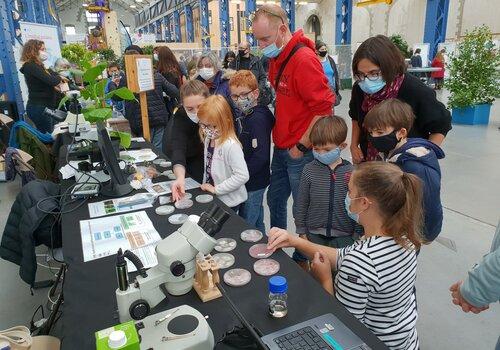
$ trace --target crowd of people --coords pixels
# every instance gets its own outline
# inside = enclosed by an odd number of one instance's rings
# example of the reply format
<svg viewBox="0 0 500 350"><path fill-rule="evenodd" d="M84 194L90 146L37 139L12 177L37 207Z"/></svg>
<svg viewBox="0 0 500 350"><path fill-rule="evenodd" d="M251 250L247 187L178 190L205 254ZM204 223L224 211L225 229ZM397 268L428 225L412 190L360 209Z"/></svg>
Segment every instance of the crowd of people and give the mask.
<svg viewBox="0 0 500 350"><path fill-rule="evenodd" d="M155 49L155 89L147 93L149 119L153 144L171 159L176 179L172 185L172 198L177 201L185 195L185 180L188 175L202 184L200 189L214 194L253 226L268 234L268 248L273 250L285 247L296 248L292 258L309 272L353 314L392 349L418 349L416 287L417 253L438 236L442 228L443 212L440 198L441 174L439 162L445 155L440 146L451 128L450 112L436 98L436 93L414 76L406 73L406 63L400 51L387 37L380 35L368 39L360 45L353 56L352 69L355 82L350 96L351 144L347 144L348 127L345 116L335 115L334 108L340 101L340 81L335 62L322 42L313 43L301 30L291 34L286 14L279 6L267 4L257 10L253 19L253 32L266 61L253 55L247 42L239 43L238 53L228 53L222 61L213 53L202 53L194 63L180 64L170 49L164 45ZM499 252L500 238L498 232L493 253L476 267L464 282L458 282L451 287L453 301L465 311L480 312L499 299ZM41 120L39 108L53 104L58 85L69 80L62 72L50 72L43 67L44 43L31 46L27 42L23 56L23 72L29 89L28 116L41 131L51 131ZM114 97L109 103L125 114L135 135L142 134L139 103ZM107 72L109 76L108 91L126 86L126 79L118 64L110 63ZM292 195L296 235L287 231L287 202ZM263 202L266 191L270 217L270 228L265 226ZM130 46L124 54L142 54L142 48ZM349 147L352 163L342 156Z"/></svg>

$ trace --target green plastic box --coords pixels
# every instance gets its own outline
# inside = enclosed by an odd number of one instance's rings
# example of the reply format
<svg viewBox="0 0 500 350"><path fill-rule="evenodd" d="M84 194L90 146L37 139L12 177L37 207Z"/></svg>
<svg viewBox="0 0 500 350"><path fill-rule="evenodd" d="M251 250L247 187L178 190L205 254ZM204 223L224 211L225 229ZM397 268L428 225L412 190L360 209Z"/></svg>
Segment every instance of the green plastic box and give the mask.
<svg viewBox="0 0 500 350"><path fill-rule="evenodd" d="M95 333L96 343L96 350L112 350L108 344L108 338L110 334L114 331L120 330L124 332L127 340L126 344L119 348L121 350L140 350L139 337L135 325L133 321L130 321L102 330Z"/></svg>

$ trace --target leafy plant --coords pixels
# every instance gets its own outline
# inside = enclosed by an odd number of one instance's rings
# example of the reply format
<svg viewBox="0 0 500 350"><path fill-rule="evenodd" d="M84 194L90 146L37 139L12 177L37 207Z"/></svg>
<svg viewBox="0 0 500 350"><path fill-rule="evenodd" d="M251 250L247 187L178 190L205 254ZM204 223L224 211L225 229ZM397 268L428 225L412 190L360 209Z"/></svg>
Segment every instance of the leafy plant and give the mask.
<svg viewBox="0 0 500 350"><path fill-rule="evenodd" d="M107 62L112 62L116 60L117 58L116 54L115 53L112 49L108 48L104 49L95 50L100 59Z"/></svg>
<svg viewBox="0 0 500 350"><path fill-rule="evenodd" d="M152 45L147 45L147 46L142 47L144 55L151 55L153 54L154 46Z"/></svg>
<svg viewBox="0 0 500 350"><path fill-rule="evenodd" d="M450 108L461 108L481 104L491 104L500 93L500 72L496 69L500 64L500 57L498 48L495 48L492 38L492 31L484 25L467 32L464 39L458 43L456 51L450 54L447 65L450 75L449 79L445 82L445 86L449 89L450 93L448 104Z"/></svg>
<svg viewBox="0 0 500 350"><path fill-rule="evenodd" d="M396 34L389 37L389 38L398 48L406 59L411 57L409 46L406 40L399 34Z"/></svg>
<svg viewBox="0 0 500 350"><path fill-rule="evenodd" d="M96 57L96 53L93 52L87 49L84 44L78 43L72 43L70 44L66 44L62 47L61 52L62 57L66 59L70 62L77 65L81 68L87 68L90 64ZM87 67L83 66L88 63Z"/></svg>
<svg viewBox="0 0 500 350"><path fill-rule="evenodd" d="M124 87L105 93L106 87L108 80L102 78L102 72L107 68L107 63L103 62L92 67L90 62L82 62L82 66L87 67L83 73L83 80L85 84L85 88L80 91L82 97L86 100L91 102L82 111L85 120L91 123L104 122L112 116L112 108L106 105L106 100L111 98L117 96L124 100L136 100L135 95L128 88ZM114 132L113 135L120 137L120 142L123 147L130 147L130 135L126 133ZM66 96L60 101L59 108L66 104L70 97Z"/></svg>

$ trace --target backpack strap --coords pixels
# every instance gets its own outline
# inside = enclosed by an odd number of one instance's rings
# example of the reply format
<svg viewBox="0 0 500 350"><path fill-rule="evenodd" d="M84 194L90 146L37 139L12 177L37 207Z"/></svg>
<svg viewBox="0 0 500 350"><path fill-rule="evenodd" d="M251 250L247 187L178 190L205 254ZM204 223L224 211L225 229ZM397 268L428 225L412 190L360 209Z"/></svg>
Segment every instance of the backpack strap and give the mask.
<svg viewBox="0 0 500 350"><path fill-rule="evenodd" d="M302 43L297 43L293 48L287 57L281 65L275 80L275 90L277 91L278 89L280 80L283 72L286 66L291 58L300 48L305 47L306 47L306 45Z"/></svg>

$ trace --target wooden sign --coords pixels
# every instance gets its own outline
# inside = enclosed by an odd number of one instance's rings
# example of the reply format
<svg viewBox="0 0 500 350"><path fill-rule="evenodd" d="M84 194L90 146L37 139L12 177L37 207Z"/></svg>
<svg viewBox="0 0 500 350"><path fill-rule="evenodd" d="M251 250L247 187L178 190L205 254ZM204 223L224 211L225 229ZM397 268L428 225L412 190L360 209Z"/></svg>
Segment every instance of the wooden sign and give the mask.
<svg viewBox="0 0 500 350"><path fill-rule="evenodd" d="M152 56L146 55L125 55L125 64L127 80L127 86L133 93L138 93L140 98L141 116L144 138L149 142L151 141L148 115L147 108L147 103L146 92L155 89L154 84L153 61Z"/></svg>

